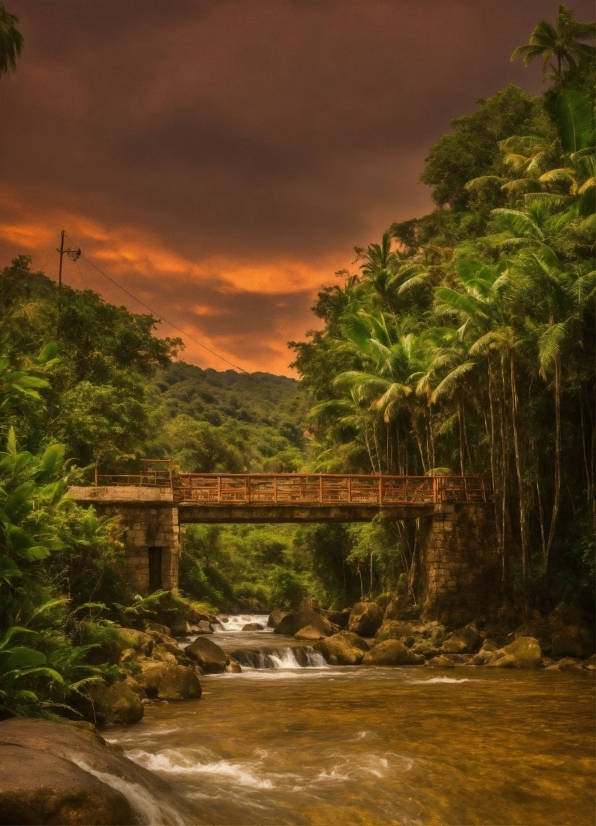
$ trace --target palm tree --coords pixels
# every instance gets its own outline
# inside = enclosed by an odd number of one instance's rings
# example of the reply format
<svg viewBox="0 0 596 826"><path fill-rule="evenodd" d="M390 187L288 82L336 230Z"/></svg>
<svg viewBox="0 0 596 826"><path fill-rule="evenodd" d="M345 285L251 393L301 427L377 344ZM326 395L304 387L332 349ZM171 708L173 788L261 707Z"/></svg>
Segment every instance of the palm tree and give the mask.
<svg viewBox="0 0 596 826"><path fill-rule="evenodd" d="M9 74L11 70L14 72L16 68L16 57L20 55L23 45L23 37L17 29L16 25L19 21L18 16L5 10L4 4L0 3L0 76L3 74Z"/></svg>
<svg viewBox="0 0 596 826"><path fill-rule="evenodd" d="M553 69L559 90L562 90L563 63L570 69L578 71L577 60L583 57L594 55L594 47L581 42L596 37L596 22L582 23L576 20L572 11L566 4L560 4L558 10L556 28L548 21L541 21L535 28L530 37L529 43L515 49L511 57L512 62L519 54L524 55L523 61L526 66L535 59L542 59L544 64L543 75L543 81L546 77L548 69ZM552 59L556 61L556 67L551 63Z"/></svg>

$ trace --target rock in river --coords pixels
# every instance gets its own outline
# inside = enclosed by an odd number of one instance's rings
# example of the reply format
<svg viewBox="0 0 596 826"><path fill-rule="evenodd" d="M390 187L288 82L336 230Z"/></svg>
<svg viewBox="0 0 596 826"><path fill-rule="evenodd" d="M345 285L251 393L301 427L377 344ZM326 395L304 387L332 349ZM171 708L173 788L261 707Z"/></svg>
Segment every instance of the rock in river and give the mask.
<svg viewBox="0 0 596 826"><path fill-rule="evenodd" d="M355 604L351 610L349 619L348 630L359 635L367 637L372 637L381 626L383 619L383 613L380 607L374 602L361 602Z"/></svg>
<svg viewBox="0 0 596 826"><path fill-rule="evenodd" d="M264 631L264 626L260 623L253 622L245 624L242 628L242 631Z"/></svg>
<svg viewBox="0 0 596 826"><path fill-rule="evenodd" d="M463 628L455 631L442 643L442 653L447 654L472 654L479 650L482 644L482 640L476 629L472 625L468 625Z"/></svg>
<svg viewBox="0 0 596 826"><path fill-rule="evenodd" d="M486 663L489 666L503 668L539 668L542 663L542 653L538 639L530 637L520 637L512 643L494 652Z"/></svg>
<svg viewBox="0 0 596 826"><path fill-rule="evenodd" d="M310 626L320 632L325 636L329 636L339 629L327 620L312 608L303 608L296 612L288 614L281 620L274 630L275 634L294 636L301 629Z"/></svg>
<svg viewBox="0 0 596 826"><path fill-rule="evenodd" d="M13 718L0 723L0 824L65 824L93 824L99 826L123 826L127 824L178 822L196 822L195 815L188 806L164 781L108 746L98 734L72 726L36 719Z"/></svg>
<svg viewBox="0 0 596 826"><path fill-rule="evenodd" d="M296 640L305 641L312 641L310 642L318 641L324 638L325 636L322 632L312 626L308 625L301 629L294 635Z"/></svg>
<svg viewBox="0 0 596 826"><path fill-rule="evenodd" d="M348 631L342 631L321 641L314 645L315 650L322 654L325 659L329 664L336 665L355 665L360 664L365 654L369 649L368 643L357 635Z"/></svg>
<svg viewBox="0 0 596 826"><path fill-rule="evenodd" d="M197 663L202 669L205 674L216 673L224 673L227 661L227 656L221 648L211 640L205 637L200 637L195 640L188 646L184 650L185 655Z"/></svg>
<svg viewBox="0 0 596 826"><path fill-rule="evenodd" d="M202 689L198 678L192 667L169 663L158 662L154 663L149 662L143 669L142 673L135 676L135 680L144 690L149 698L168 700L197 699L201 697Z"/></svg>
<svg viewBox="0 0 596 826"><path fill-rule="evenodd" d="M287 616L288 612L283 611L279 609L274 609L270 614L268 619L267 626L271 628L276 628L282 620Z"/></svg>
<svg viewBox="0 0 596 826"><path fill-rule="evenodd" d="M376 665L380 666L389 665L423 665L425 661L424 657L413 653L404 645L400 641L394 640L387 640L376 645L365 655L362 661L364 665Z"/></svg>
<svg viewBox="0 0 596 826"><path fill-rule="evenodd" d="M103 724L128 724L137 722L143 718L144 708L138 695L126 682L122 681L108 685L104 683L89 684L88 692L92 701L93 709L92 715L84 715L92 720L95 716L95 722Z"/></svg>

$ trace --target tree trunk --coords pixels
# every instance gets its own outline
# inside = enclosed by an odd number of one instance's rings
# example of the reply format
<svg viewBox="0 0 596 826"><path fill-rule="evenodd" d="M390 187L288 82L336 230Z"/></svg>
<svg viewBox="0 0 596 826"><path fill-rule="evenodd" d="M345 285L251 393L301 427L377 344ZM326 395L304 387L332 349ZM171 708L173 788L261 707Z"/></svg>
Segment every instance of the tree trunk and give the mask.
<svg viewBox="0 0 596 826"><path fill-rule="evenodd" d="M522 575L524 595L526 591L528 565L528 546L527 523L525 500L525 489L523 480L517 416L518 410L518 400L516 384L514 355L511 351L509 355L510 367L510 376L512 407L512 420L516 469L518 483L519 499L520 529L521 546L522 568Z"/></svg>
<svg viewBox="0 0 596 826"><path fill-rule="evenodd" d="M548 564L550 552L554 539L560 501L561 475L561 364L560 357L555 358L555 446L554 491L553 506L548 537L545 550L545 571Z"/></svg>

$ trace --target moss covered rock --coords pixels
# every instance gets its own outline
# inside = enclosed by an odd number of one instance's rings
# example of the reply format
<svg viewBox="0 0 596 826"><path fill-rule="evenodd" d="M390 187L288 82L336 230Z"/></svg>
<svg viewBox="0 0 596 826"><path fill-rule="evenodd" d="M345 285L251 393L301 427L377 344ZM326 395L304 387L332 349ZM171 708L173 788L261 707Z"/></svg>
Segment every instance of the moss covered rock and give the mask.
<svg viewBox="0 0 596 826"><path fill-rule="evenodd" d="M377 631L375 635L375 640L378 642L382 642L389 639L395 639L400 640L402 637L410 635L412 630L412 625L403 621L395 620L384 620L382 624Z"/></svg>
<svg viewBox="0 0 596 826"><path fill-rule="evenodd" d="M207 637L199 637L184 649L184 654L190 659L198 664L205 674L216 673L224 673L228 657L220 647Z"/></svg>
<svg viewBox="0 0 596 826"><path fill-rule="evenodd" d="M328 663L334 665L357 665L361 663L364 656L370 647L366 641L354 633L347 631L342 631L315 644L314 649L323 655L323 656Z"/></svg>
<svg viewBox="0 0 596 826"><path fill-rule="evenodd" d="M149 698L167 700L198 699L202 692L198 677L192 668L176 664L164 663L152 663L143 668L143 672L134 678L144 690Z"/></svg>
<svg viewBox="0 0 596 826"><path fill-rule="evenodd" d="M387 640L376 645L364 656L362 663L368 665L423 665L425 662L424 657L413 653L402 643L396 640Z"/></svg>
<svg viewBox="0 0 596 826"><path fill-rule="evenodd" d="M455 631L443 642L441 649L443 654L472 654L479 650L482 644L482 639L474 626L468 625L463 628Z"/></svg>
<svg viewBox="0 0 596 826"><path fill-rule="evenodd" d="M369 637L373 637L382 624L383 618L383 611L375 602L361 602L355 604L350 613L348 626L348 630L360 636Z"/></svg>
<svg viewBox="0 0 596 826"><path fill-rule="evenodd" d="M295 639L302 641L310 641L314 642L325 638L325 635L321 631L309 625L299 630L295 635L294 634Z"/></svg>
<svg viewBox="0 0 596 826"><path fill-rule="evenodd" d="M93 706L95 720L100 724L128 724L138 722L144 716L144 709L140 697L126 681L113 683L109 685L102 683L91 684L87 690Z"/></svg>

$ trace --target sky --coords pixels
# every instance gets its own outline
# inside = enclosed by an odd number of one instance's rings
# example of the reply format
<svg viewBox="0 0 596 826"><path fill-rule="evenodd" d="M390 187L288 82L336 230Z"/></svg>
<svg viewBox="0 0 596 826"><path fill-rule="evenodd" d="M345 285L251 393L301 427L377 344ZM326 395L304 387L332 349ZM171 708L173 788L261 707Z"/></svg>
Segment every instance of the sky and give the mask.
<svg viewBox="0 0 596 826"><path fill-rule="evenodd" d="M32 255L34 267L57 279L60 230L65 229L70 247L81 247L85 257L74 263L65 257L63 281L78 289L92 288L107 300L141 313L145 308L102 275L100 269L170 323L241 369L291 375L288 340L300 340L318 324L310 309L321 286L337 283L336 271L353 265L353 247L377 241L391 222L425 214L433 208L428 188L417 183L428 150L449 128L450 119L474 111L478 97L488 97L513 82L532 94L541 92L540 68L508 60L514 48L526 42L539 19L554 20L558 3L547 0L55 0L4 0L7 9L18 15L25 45L14 75L0 79L0 267L19 254ZM227 370L230 365L187 338L182 359L200 366ZM591 0L569 3L581 21L594 18ZM169 323L161 322L158 335L180 335Z"/></svg>

